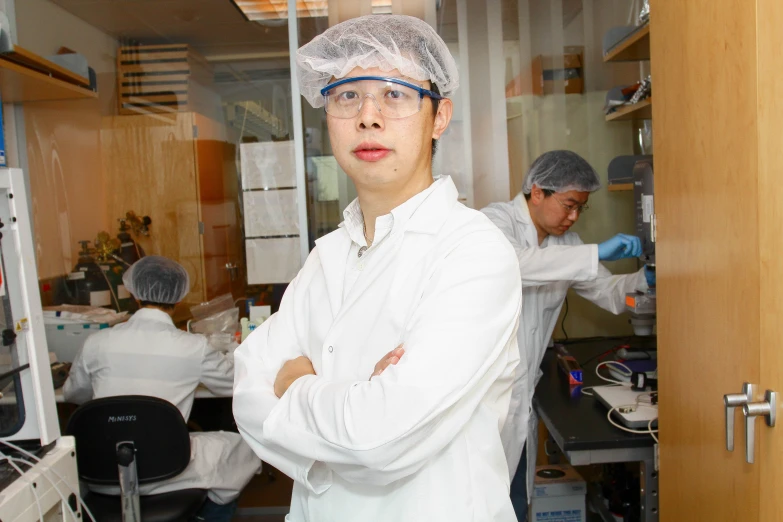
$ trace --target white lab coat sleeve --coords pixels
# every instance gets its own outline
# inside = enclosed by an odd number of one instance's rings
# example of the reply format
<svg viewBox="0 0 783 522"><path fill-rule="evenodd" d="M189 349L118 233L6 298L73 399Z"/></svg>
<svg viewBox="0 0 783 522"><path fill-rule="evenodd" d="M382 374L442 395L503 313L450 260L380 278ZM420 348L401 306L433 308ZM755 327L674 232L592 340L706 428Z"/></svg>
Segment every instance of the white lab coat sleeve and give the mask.
<svg viewBox="0 0 783 522"><path fill-rule="evenodd" d="M72 363L68 378L63 386L63 394L65 402L76 404L82 404L93 399L94 392L88 366L88 361L92 348L92 343L89 336Z"/></svg>
<svg viewBox="0 0 783 522"><path fill-rule="evenodd" d="M212 348L204 336L199 336L203 341L203 355L201 363L201 368L200 383L217 396L224 397L231 397L233 392L234 370L234 363L232 357Z"/></svg>
<svg viewBox="0 0 783 522"><path fill-rule="evenodd" d="M307 335L301 325L307 324L305 316L297 312L306 308L302 303L305 298L306 286L300 279L311 270L317 258L317 247L310 255L304 267L287 288L278 311L251 333L234 354L234 375L233 412L240 433L259 458L316 493L323 493L331 484L331 474L327 469L317 466L313 458L306 457L273 444L265 436L268 430L268 417L279 401L274 392L274 381L284 362L306 354L299 343L299 335Z"/></svg>
<svg viewBox="0 0 783 522"><path fill-rule="evenodd" d="M523 287L541 286L560 281L590 281L595 279L598 274L598 250L597 245L552 245L544 248L520 242L515 233L515 227L520 226L513 216L497 207L488 207L481 210L504 234L514 248L518 259L522 283Z"/></svg>
<svg viewBox="0 0 783 522"><path fill-rule="evenodd" d="M600 264L598 276L594 281L573 283L572 287L576 293L600 307L616 315L620 314L626 310L625 300L626 294L639 290L645 292L648 288L643 268L636 273L621 275L613 275L604 266Z"/></svg>
<svg viewBox="0 0 783 522"><path fill-rule="evenodd" d="M499 412L500 430L508 410L508 393L498 394L494 383L507 381L509 391L519 356L516 335L521 304L521 291L516 260L508 244L501 236L492 234L490 239L455 248L435 268L403 334L405 353L397 365L388 367L380 376L361 382L331 381L315 376L306 376L295 381L271 412L264 427L264 437L276 445L309 459L315 459L350 482L385 485L413 474L457 436L490 392Z"/></svg>

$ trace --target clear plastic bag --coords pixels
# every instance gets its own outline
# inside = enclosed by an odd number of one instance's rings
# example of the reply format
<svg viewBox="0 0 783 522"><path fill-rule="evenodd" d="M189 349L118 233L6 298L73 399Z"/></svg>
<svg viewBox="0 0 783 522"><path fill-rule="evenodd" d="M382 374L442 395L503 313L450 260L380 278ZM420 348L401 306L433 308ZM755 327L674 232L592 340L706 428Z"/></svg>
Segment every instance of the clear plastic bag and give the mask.
<svg viewBox="0 0 783 522"><path fill-rule="evenodd" d="M199 321L207 317L217 314L217 313L235 308L233 296L229 293L220 296L210 301L196 305L190 308L191 313L193 316L193 322Z"/></svg>
<svg viewBox="0 0 783 522"><path fill-rule="evenodd" d="M194 318L188 327L191 332L205 335L214 349L225 352L232 352L238 345L238 339L240 335L239 310L234 304L232 294L225 294L211 301L190 308Z"/></svg>

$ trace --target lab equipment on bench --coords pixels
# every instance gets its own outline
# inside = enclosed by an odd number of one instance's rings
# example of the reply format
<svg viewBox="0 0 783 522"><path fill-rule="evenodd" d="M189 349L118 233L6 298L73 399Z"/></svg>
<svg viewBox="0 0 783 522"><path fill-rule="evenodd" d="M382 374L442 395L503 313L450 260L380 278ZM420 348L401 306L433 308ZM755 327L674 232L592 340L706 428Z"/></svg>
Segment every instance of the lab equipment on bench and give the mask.
<svg viewBox="0 0 783 522"><path fill-rule="evenodd" d="M642 254L640 258L650 270L655 270L656 216L655 217L654 198L653 159L650 157L639 160L635 163L633 169L634 193L636 208L636 234L642 242ZM626 307L631 316L630 322L637 336L648 336L653 334L655 325L656 313L656 289L653 285L644 292L634 292L626 295Z"/></svg>
<svg viewBox="0 0 783 522"><path fill-rule="evenodd" d="M79 253L79 259L72 272L67 275L65 285L68 305L112 306L112 296L108 280L103 274L90 248L90 240L79 241L82 249Z"/></svg>
<svg viewBox="0 0 783 522"><path fill-rule="evenodd" d="M32 232L22 171L18 169L0 169L0 220L4 225L0 232L0 256L5 276L3 280L4 295L0 301L3 336L2 355L10 355L10 363L0 367L0 385L5 399L13 398L9 404L0 404L0 440L36 440L41 445L46 445L56 440L60 435L39 291Z"/></svg>
<svg viewBox="0 0 783 522"><path fill-rule="evenodd" d="M568 376L569 384L573 385L582 384L583 380L583 375L582 368L573 356L567 351L563 345L558 344L554 346L557 354L558 365L563 372Z"/></svg>
<svg viewBox="0 0 783 522"><path fill-rule="evenodd" d="M65 368L51 368L46 342L27 195L22 171L18 169L0 169L0 265L3 276L0 280L0 328L2 332L1 357L7 363L0 365L2 396L0 404L0 483L0 520L65 520L74 522L82 518L73 437L60 437L52 374Z"/></svg>
<svg viewBox="0 0 783 522"><path fill-rule="evenodd" d="M120 223L120 230L117 238L120 242L120 251L119 256L126 265L131 265L140 259L145 256L145 252L133 238L129 231L131 231L137 236L149 236L149 227L152 222L149 216L138 217L133 211L128 211L124 218L118 219Z"/></svg>

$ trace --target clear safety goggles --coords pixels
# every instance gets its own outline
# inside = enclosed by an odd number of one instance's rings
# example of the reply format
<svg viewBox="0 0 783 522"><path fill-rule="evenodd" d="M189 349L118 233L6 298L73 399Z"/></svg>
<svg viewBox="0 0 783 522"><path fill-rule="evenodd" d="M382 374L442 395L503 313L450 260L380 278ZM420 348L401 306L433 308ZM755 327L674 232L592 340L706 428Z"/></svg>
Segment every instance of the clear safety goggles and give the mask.
<svg viewBox="0 0 783 522"><path fill-rule="evenodd" d="M370 76L362 76L342 79L324 87L320 92L324 97L326 113L336 118L349 119L359 114L365 101L369 96L379 112L386 117L394 119L406 118L420 111L423 98L427 96L433 99L442 100L443 96L398 78Z"/></svg>

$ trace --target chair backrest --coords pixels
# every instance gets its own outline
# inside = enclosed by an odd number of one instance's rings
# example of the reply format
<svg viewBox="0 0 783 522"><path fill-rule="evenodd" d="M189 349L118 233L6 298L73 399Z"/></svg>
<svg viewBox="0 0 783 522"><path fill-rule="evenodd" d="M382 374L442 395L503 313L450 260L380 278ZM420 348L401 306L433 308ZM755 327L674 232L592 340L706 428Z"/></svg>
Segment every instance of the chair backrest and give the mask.
<svg viewBox="0 0 783 522"><path fill-rule="evenodd" d="M186 424L179 410L169 402L155 397L143 396L118 396L92 400L79 407L71 417L66 428L67 434L75 437L79 477L86 482L98 485L119 485L116 449L117 442L133 442L136 449L137 472L140 484L155 482L178 476L190 463L190 439Z"/></svg>

